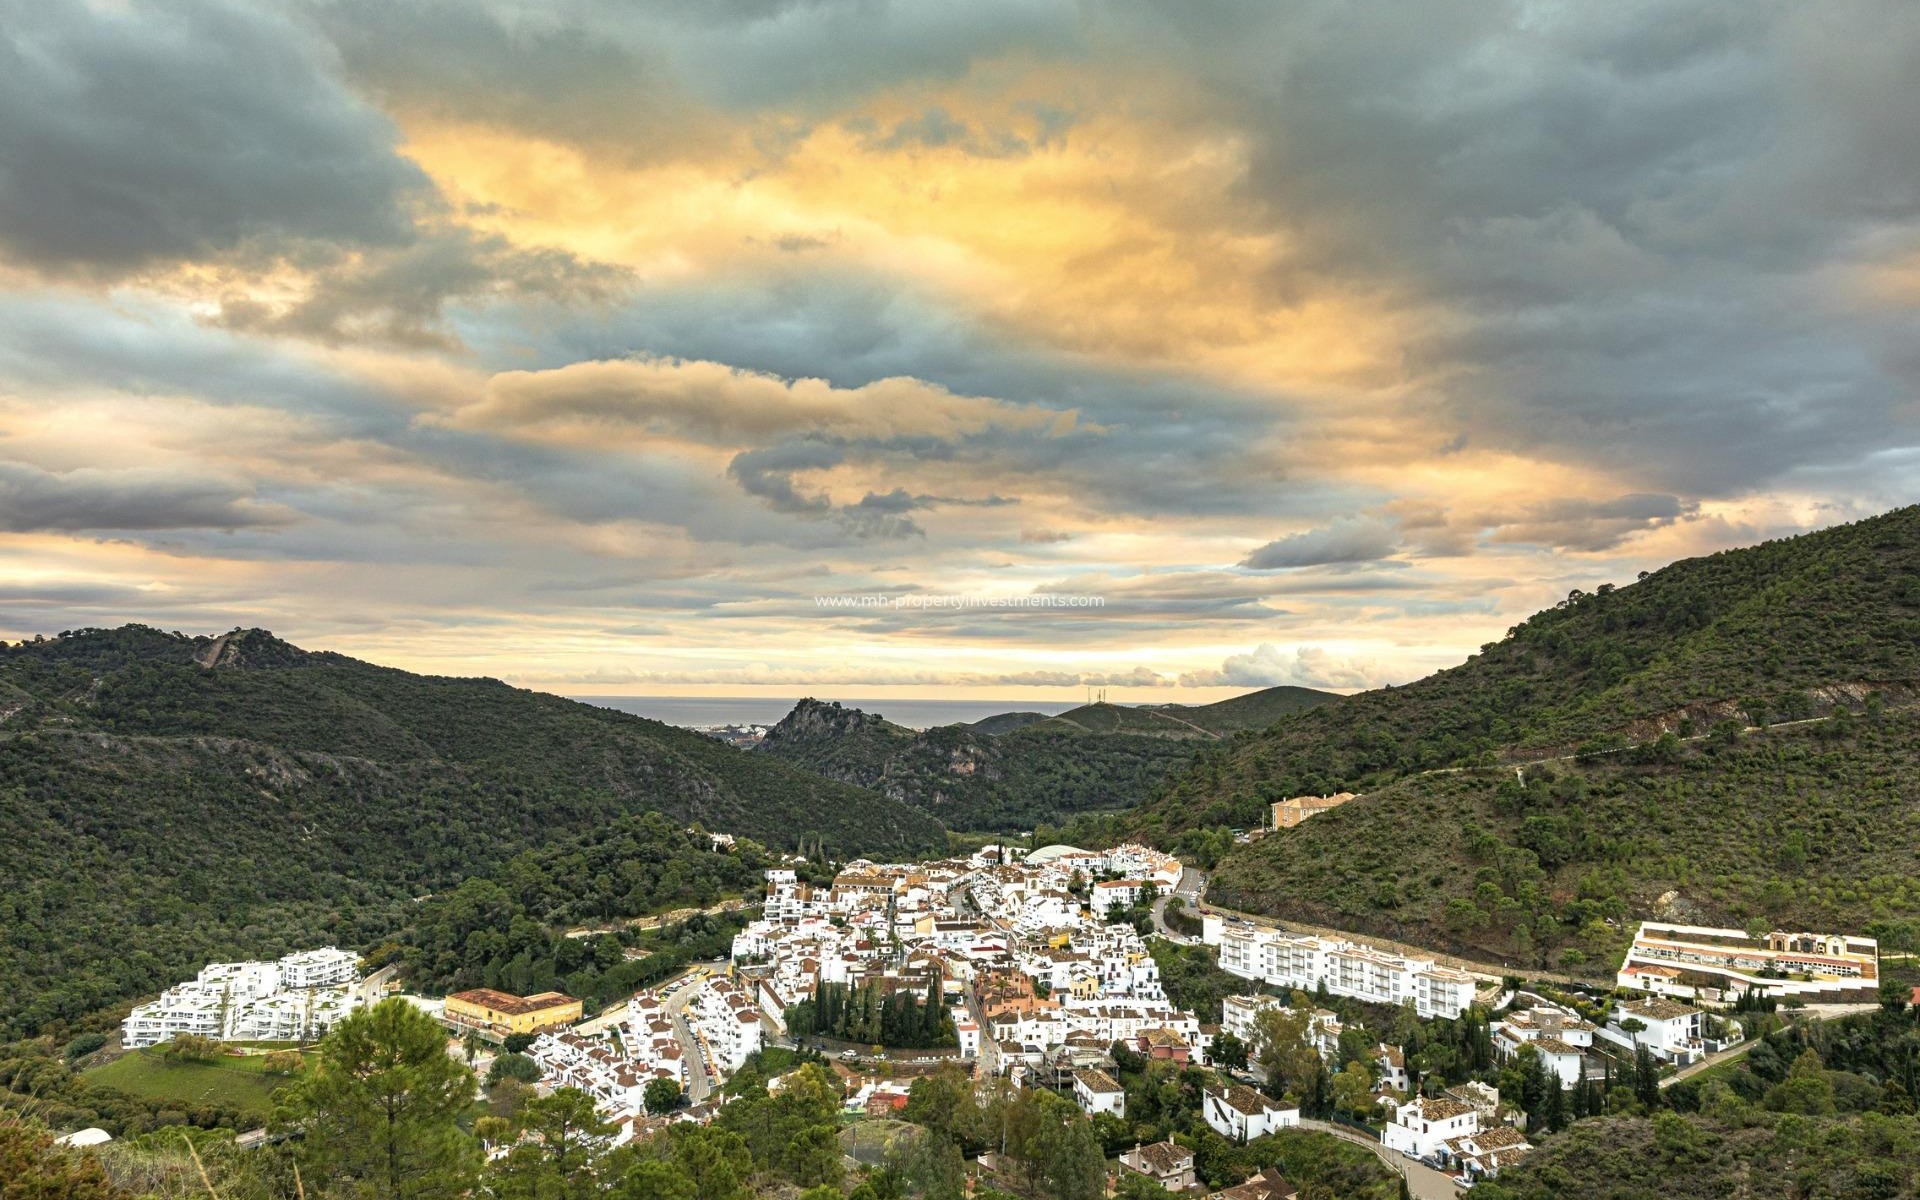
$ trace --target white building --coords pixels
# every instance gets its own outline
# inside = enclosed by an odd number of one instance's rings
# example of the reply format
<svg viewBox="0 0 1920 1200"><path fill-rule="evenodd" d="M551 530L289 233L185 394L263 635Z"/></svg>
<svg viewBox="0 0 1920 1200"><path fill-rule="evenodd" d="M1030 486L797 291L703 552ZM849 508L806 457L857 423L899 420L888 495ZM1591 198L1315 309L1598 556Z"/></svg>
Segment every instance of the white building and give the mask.
<svg viewBox="0 0 1920 1200"><path fill-rule="evenodd" d="M209 963L195 979L173 986L154 1001L134 1007L123 1024L123 1045L131 1049L159 1044L185 1034L225 1041L301 1041L319 1037L362 1003L353 986L359 974L359 957L331 947L288 956L276 962Z"/></svg>
<svg viewBox="0 0 1920 1200"><path fill-rule="evenodd" d="M1697 1009L1659 996L1645 996L1616 1002L1613 1019L1604 1035L1613 1043L1629 1046L1646 1046L1659 1057L1681 1064L1697 1061L1706 1054L1702 1038L1702 1012ZM1623 1027L1627 1020L1638 1021L1644 1028L1632 1032Z"/></svg>
<svg viewBox="0 0 1920 1200"><path fill-rule="evenodd" d="M1279 987L1312 991L1324 984L1330 994L1393 1006L1411 1000L1422 1018L1456 1018L1472 1005L1477 987L1471 974L1440 966L1433 960L1392 955L1362 943L1287 933L1226 919L1214 912L1203 917L1203 943L1218 947L1220 968L1231 973Z"/></svg>
<svg viewBox="0 0 1920 1200"><path fill-rule="evenodd" d="M1781 999L1796 995L1811 1002L1874 1001L1879 979L1877 940L1863 936L1774 930L1761 938L1750 938L1743 930L1648 921L1640 924L1616 978L1619 987L1684 999L1717 999L1757 990Z"/></svg>
<svg viewBox="0 0 1920 1200"><path fill-rule="evenodd" d="M724 1076L738 1070L747 1057L762 1047L762 1030L759 1006L747 991L727 979L717 979L706 985L688 1008L688 1016L716 1070Z"/></svg>
<svg viewBox="0 0 1920 1200"><path fill-rule="evenodd" d="M1386 1127L1382 1140L1387 1147L1414 1158L1439 1157L1450 1139L1471 1136L1479 1131L1479 1113L1470 1105L1445 1097L1419 1099L1402 1106L1396 1111L1394 1122Z"/></svg>
<svg viewBox="0 0 1920 1200"><path fill-rule="evenodd" d="M1513 1012L1493 1026L1492 1035L1495 1052L1503 1061L1513 1058L1524 1046L1531 1045L1565 1088L1579 1083L1584 1075L1584 1056L1593 1044L1594 1026L1572 1013L1553 1005L1542 1005L1535 1008Z"/></svg>
<svg viewBox="0 0 1920 1200"><path fill-rule="evenodd" d="M319 949L292 954L278 960L281 988L288 990L296 990L347 985L359 978L360 956L330 946Z"/></svg>
<svg viewBox="0 0 1920 1200"><path fill-rule="evenodd" d="M1095 882L1091 890L1091 904L1096 918L1104 918L1111 907L1117 904L1124 908L1130 908L1137 904L1143 889L1143 881L1136 879L1121 879Z"/></svg>
<svg viewBox="0 0 1920 1200"><path fill-rule="evenodd" d="M978 1058L980 1050L980 1029L978 1024L972 1020L963 1006L956 1006L949 1011L954 1023L960 1055L963 1059L972 1060Z"/></svg>
<svg viewBox="0 0 1920 1200"><path fill-rule="evenodd" d="M1105 1071L1090 1069L1074 1072L1072 1086L1075 1099L1083 1111L1091 1117L1103 1113L1117 1117L1125 1116L1125 1090Z"/></svg>
<svg viewBox="0 0 1920 1200"><path fill-rule="evenodd" d="M1225 1137L1242 1142L1271 1133L1281 1128L1297 1127L1301 1118L1298 1108L1284 1107L1251 1088L1238 1084L1223 1087L1209 1086L1203 1089L1203 1115L1208 1125Z"/></svg>

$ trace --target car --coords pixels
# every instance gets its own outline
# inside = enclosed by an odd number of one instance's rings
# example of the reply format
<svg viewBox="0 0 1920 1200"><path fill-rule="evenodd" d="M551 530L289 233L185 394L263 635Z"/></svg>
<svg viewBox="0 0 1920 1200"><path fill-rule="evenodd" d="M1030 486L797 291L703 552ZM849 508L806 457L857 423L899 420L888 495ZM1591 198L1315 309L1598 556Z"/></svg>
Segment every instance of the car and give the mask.
<svg viewBox="0 0 1920 1200"><path fill-rule="evenodd" d="M858 1058L858 1054L855 1050L849 1049L841 1052L839 1056L841 1060L850 1061Z"/></svg>

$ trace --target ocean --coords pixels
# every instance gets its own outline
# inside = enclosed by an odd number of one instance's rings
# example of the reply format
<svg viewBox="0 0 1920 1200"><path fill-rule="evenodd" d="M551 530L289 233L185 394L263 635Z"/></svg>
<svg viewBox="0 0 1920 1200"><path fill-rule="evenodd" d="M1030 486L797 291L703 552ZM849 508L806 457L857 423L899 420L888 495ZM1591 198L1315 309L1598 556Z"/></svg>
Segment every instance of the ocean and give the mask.
<svg viewBox="0 0 1920 1200"><path fill-rule="evenodd" d="M733 724L773 725L785 716L799 700L759 697L582 696L571 698L683 727L719 726ZM1003 712L1028 711L1056 714L1081 705L1080 701L884 699L822 697L839 700L843 705L881 716L898 725L916 729L973 721Z"/></svg>

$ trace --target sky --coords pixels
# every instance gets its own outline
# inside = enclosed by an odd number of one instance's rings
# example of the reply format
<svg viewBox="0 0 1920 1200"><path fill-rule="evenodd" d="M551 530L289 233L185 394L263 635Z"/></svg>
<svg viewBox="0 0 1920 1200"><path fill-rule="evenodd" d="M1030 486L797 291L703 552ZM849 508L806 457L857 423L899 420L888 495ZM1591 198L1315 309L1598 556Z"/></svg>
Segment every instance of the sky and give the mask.
<svg viewBox="0 0 1920 1200"><path fill-rule="evenodd" d="M1456 662L1555 599L1686 557L1851 520L1920 499L1920 4L1884 3L1266 3L452 0L0 0L0 635L139 622L197 633L260 625L307 647L570 694L977 696L1202 702L1273 683L1351 690L1407 681Z"/></svg>

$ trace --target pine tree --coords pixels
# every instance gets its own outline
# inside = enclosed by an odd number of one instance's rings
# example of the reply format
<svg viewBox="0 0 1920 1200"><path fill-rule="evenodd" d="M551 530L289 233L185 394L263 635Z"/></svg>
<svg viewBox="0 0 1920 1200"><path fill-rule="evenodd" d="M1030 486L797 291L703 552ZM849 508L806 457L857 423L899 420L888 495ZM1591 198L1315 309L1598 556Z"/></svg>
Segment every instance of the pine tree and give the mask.
<svg viewBox="0 0 1920 1200"><path fill-rule="evenodd" d="M469 1193L481 1155L479 1143L456 1124L474 1102L474 1073L446 1053L446 1036L434 1020L405 1000L394 998L348 1016L323 1041L314 1067L283 1092L274 1117L277 1128L303 1132L298 1151L310 1177L349 1182L382 1200L453 1200Z"/></svg>

